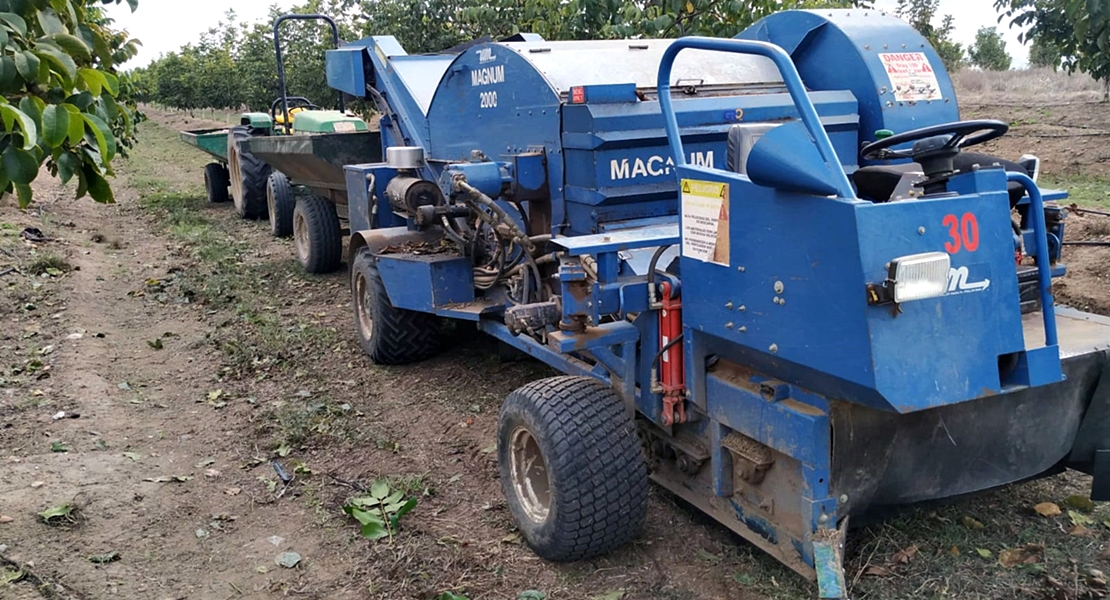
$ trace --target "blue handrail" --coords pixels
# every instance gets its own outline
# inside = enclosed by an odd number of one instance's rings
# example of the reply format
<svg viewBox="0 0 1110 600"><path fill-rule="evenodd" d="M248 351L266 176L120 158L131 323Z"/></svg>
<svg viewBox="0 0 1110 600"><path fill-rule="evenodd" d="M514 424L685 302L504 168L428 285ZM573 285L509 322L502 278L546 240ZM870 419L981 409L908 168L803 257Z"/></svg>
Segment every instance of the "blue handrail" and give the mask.
<svg viewBox="0 0 1110 600"><path fill-rule="evenodd" d="M844 171L827 134L821 124L816 110L805 90L804 85L790 56L780 47L770 43L746 40L709 38L692 36L680 38L671 44L663 55L658 74L657 88L669 142L676 166L685 166L685 156L670 96L670 77L674 61L680 51L687 48L758 55L771 59L776 65L810 135L815 142L821 156L834 179L833 184L841 198L854 198L855 194Z"/></svg>
<svg viewBox="0 0 1110 600"><path fill-rule="evenodd" d="M1047 236L1047 229L1044 213L1043 198L1039 188L1029 176L1015 172L1007 172L1007 180L1021 184L1028 193L1030 200L1030 212L1033 224L1033 234L1035 242L1036 260L1038 271L1038 284L1041 300L1044 323L1046 346L1057 346L1057 333L1054 306L1054 299L1051 292L1051 272Z"/></svg>

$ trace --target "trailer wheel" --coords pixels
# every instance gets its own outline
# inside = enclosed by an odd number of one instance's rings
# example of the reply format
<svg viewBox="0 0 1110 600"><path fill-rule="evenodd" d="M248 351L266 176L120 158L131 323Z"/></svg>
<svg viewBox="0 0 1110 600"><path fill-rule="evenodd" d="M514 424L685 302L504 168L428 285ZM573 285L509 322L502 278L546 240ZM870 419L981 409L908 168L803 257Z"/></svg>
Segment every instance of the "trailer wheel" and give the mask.
<svg viewBox="0 0 1110 600"><path fill-rule="evenodd" d="M225 203L229 201L229 187L230 183L228 170L224 165L214 162L206 165L204 175L205 187L208 201L211 203Z"/></svg>
<svg viewBox="0 0 1110 600"><path fill-rule="evenodd" d="M342 235L335 205L324 197L314 195L300 198L295 204L292 221L292 230L297 257L307 272L318 274L333 272L338 269L341 263L342 247Z"/></svg>
<svg viewBox="0 0 1110 600"><path fill-rule="evenodd" d="M639 535L647 514L648 470L634 420L617 394L604 383L588 377L562 376L532 382L511 393L501 407L498 436L498 453L501 483L514 521L530 547L544 560L575 561L602 555L627 543Z"/></svg>
<svg viewBox="0 0 1110 600"><path fill-rule="evenodd" d="M368 248L361 248L354 259L351 270L351 285L355 317L356 330L360 346L375 363L389 365L405 364L419 361L430 357L438 351L441 339L440 321L434 314L395 308L389 299L380 276L376 260Z"/></svg>
<svg viewBox="0 0 1110 600"><path fill-rule="evenodd" d="M293 227L295 204L294 194L287 177L279 171L273 171L267 181L267 203L271 232L274 237L287 237L293 234Z"/></svg>
<svg viewBox="0 0 1110 600"><path fill-rule="evenodd" d="M230 129L228 135L228 168L230 176L231 195L238 213L245 219L260 219L266 216L266 182L272 170L270 166L248 152L240 149L240 143L253 137L249 126L237 126Z"/></svg>

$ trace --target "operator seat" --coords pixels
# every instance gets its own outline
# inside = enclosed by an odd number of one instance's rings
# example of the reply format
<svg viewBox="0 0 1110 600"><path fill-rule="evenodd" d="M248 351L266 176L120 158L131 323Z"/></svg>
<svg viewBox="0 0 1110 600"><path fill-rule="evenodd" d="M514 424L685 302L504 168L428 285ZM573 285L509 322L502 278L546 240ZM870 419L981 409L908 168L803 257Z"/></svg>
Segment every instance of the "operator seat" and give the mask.
<svg viewBox="0 0 1110 600"><path fill-rule="evenodd" d="M915 162L899 164L889 164L865 166L856 170L853 176L859 196L864 199L877 203L889 202L904 173L922 173L922 166ZM965 151L954 156L953 165L957 173L972 170L975 165L984 168L1001 167L1008 171L1013 171L1033 176L1028 167L1019 163L993 156ZM1017 182L1008 182L1007 186L1011 209L1015 206L1025 194L1024 188Z"/></svg>

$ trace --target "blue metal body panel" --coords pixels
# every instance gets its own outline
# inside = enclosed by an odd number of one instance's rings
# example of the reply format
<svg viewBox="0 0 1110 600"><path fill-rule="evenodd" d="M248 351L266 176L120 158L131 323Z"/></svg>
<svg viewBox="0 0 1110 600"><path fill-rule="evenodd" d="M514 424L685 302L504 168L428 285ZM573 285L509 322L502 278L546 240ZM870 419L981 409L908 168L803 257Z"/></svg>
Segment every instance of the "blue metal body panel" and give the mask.
<svg viewBox="0 0 1110 600"><path fill-rule="evenodd" d="M860 141L871 141L876 130L888 129L897 133L935 124L959 121L959 115L954 88L939 56L924 38L898 18L875 10L852 10L786 11L766 17L740 34L736 38L771 42L783 48L790 56L807 88L811 90L849 90L859 102ZM882 56L918 54L930 65L937 85L931 100L900 100L896 88L900 80L891 78Z"/></svg>

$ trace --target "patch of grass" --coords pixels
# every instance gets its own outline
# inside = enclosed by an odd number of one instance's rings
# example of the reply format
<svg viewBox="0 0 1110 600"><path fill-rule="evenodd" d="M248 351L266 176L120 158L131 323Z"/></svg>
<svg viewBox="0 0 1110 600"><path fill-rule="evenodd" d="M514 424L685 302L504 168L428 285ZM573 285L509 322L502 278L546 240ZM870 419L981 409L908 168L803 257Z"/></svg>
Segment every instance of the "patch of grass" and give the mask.
<svg viewBox="0 0 1110 600"><path fill-rule="evenodd" d="M27 266L27 271L34 275L50 274L53 275L70 271L72 267L64 258L54 254L48 253L44 253L39 255Z"/></svg>
<svg viewBox="0 0 1110 600"><path fill-rule="evenodd" d="M1087 175L1069 174L1065 175L1044 175L1039 183L1042 188L1051 189L1062 189L1069 192L1068 204L1073 202L1082 207L1098 209L1105 209L1110 208L1110 179Z"/></svg>

